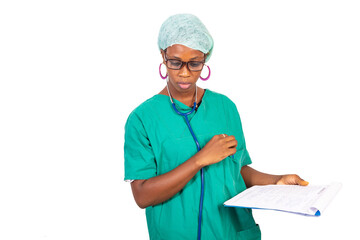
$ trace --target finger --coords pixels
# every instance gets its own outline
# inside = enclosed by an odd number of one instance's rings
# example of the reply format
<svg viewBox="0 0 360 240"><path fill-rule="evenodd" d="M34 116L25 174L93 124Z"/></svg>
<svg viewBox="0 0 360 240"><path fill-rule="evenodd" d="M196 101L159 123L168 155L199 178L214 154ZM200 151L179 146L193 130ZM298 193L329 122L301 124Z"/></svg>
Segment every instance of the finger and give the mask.
<svg viewBox="0 0 360 240"><path fill-rule="evenodd" d="M233 135L231 135L226 137L225 138L226 142L228 142L236 139L235 138Z"/></svg>
<svg viewBox="0 0 360 240"><path fill-rule="evenodd" d="M225 134L221 134L217 135L219 137L217 138L223 139L227 137L229 135Z"/></svg>
<svg viewBox="0 0 360 240"><path fill-rule="evenodd" d="M238 143L236 139L231 140L226 142L226 147L231 148L232 148L236 147Z"/></svg>
<svg viewBox="0 0 360 240"><path fill-rule="evenodd" d="M299 184L301 186L306 186L310 183L304 180L301 180Z"/></svg>
<svg viewBox="0 0 360 240"><path fill-rule="evenodd" d="M297 185L304 186L306 186L310 183L304 180L298 176L296 174L296 178L295 181Z"/></svg>
<svg viewBox="0 0 360 240"><path fill-rule="evenodd" d="M228 157L234 155L236 152L236 148L230 148L226 150L226 157Z"/></svg>
<svg viewBox="0 0 360 240"><path fill-rule="evenodd" d="M236 153L237 149L235 148L231 148L231 150L230 155L234 155Z"/></svg>

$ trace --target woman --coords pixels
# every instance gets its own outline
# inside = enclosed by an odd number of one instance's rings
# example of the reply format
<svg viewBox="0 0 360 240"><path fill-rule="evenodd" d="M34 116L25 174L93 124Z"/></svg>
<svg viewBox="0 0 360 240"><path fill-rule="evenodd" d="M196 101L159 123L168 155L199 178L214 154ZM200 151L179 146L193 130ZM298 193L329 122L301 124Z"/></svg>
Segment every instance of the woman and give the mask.
<svg viewBox="0 0 360 240"><path fill-rule="evenodd" d="M291 184L308 185L305 181L296 175L273 175L262 173L248 166L251 162L245 143L240 118L235 104L224 95L195 86L198 79L207 79L210 75L210 68L204 64L210 59L213 47L213 39L199 19L191 14L180 14L169 17L163 24L160 30L158 42L164 65L167 71L165 75L160 72L160 76L167 79L166 87L136 108L130 115L125 126L125 180L130 180L135 202L142 208L146 208L146 214L150 239L227 239L261 239L260 227L255 223L250 209L224 207L222 203L249 187L255 185L278 184ZM209 70L206 78L199 76L204 66Z"/></svg>

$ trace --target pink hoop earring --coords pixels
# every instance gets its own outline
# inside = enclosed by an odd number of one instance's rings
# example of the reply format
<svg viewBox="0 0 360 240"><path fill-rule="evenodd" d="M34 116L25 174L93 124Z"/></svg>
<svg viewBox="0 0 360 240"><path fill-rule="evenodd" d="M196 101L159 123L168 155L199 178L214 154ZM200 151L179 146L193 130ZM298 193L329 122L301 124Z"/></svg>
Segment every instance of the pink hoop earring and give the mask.
<svg viewBox="0 0 360 240"><path fill-rule="evenodd" d="M209 66L205 65L208 69L209 74L208 75L206 78L202 78L200 75L200 78L201 80L205 81L209 79L211 74L211 71Z"/></svg>
<svg viewBox="0 0 360 240"><path fill-rule="evenodd" d="M160 77L163 79L166 79L168 75L167 72L165 76L162 75L161 70L161 65L164 63L160 63L159 70Z"/></svg>

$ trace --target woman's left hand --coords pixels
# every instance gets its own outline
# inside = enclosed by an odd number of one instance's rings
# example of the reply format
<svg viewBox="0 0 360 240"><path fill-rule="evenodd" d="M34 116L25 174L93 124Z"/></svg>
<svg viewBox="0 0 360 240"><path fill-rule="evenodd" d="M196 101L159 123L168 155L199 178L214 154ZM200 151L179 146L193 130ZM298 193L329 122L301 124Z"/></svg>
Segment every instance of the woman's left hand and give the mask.
<svg viewBox="0 0 360 240"><path fill-rule="evenodd" d="M289 174L287 175L282 175L280 179L275 183L278 185L295 185L306 186L310 183L297 176L299 175L293 174Z"/></svg>

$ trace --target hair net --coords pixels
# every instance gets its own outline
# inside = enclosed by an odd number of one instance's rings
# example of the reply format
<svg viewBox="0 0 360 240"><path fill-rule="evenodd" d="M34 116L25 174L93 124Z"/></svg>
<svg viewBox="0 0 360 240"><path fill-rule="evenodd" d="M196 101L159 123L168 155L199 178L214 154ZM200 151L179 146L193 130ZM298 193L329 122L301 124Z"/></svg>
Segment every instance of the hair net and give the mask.
<svg viewBox="0 0 360 240"><path fill-rule="evenodd" d="M206 54L208 53L206 60L207 62L212 54L213 46L213 40L211 36L203 23L195 16L191 14L178 14L169 17L161 26L158 38L158 48L164 50L169 47L175 44L180 44L196 50L198 50Z"/></svg>

